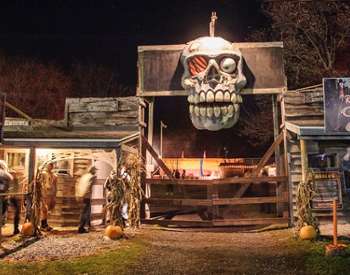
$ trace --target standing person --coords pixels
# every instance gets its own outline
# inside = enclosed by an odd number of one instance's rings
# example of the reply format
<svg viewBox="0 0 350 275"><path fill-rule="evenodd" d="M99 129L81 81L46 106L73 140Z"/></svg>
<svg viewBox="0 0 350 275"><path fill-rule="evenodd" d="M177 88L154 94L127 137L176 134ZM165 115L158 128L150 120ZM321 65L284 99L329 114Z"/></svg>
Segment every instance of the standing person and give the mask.
<svg viewBox="0 0 350 275"><path fill-rule="evenodd" d="M14 211L14 221L13 219L14 225L13 223L14 229L13 234L15 235L19 233L20 210L20 201L17 196L10 195L8 198L5 210L7 211L10 204L13 207ZM10 184L9 188L9 192L12 193L17 193L19 192L19 188L18 179L15 173L11 171L10 170L10 174L13 175L13 179Z"/></svg>
<svg viewBox="0 0 350 275"><path fill-rule="evenodd" d="M1 160L0 161L0 194L6 193L8 190L10 185L13 180L13 176L9 173L8 168L8 167L5 161ZM7 206L7 198L5 197L0 197L0 202L2 206L2 219L0 222L2 225L4 219L3 219L5 212L6 214Z"/></svg>
<svg viewBox="0 0 350 275"><path fill-rule="evenodd" d="M55 207L55 203L57 188L57 177L53 172L53 167L54 169L53 163L49 163L47 166L45 171L41 173L40 178L41 178L42 188L42 192L41 215L41 229L44 231L51 231L52 229L53 228L48 225L47 217L48 219L48 212L54 208Z"/></svg>
<svg viewBox="0 0 350 275"><path fill-rule="evenodd" d="M96 179L96 175L97 167L93 166L89 168L87 173L85 174L80 178L76 187L76 196L77 198L82 199L83 205L83 206L80 219L80 223L78 231L78 233L85 233L89 232L85 229L85 226L90 226L91 206L91 200L92 186L94 183Z"/></svg>

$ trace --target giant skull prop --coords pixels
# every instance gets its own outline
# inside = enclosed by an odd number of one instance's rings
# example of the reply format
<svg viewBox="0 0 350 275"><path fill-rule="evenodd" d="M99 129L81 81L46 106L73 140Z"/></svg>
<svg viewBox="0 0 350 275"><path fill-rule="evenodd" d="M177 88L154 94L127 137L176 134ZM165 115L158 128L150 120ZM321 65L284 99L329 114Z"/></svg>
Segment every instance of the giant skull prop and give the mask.
<svg viewBox="0 0 350 275"><path fill-rule="evenodd" d="M219 37L201 37L187 44L182 53L181 60L185 70L182 79L182 87L190 93L188 97L190 117L194 126L198 129L205 129L215 131L225 128L230 128L237 122L239 115L240 103L242 103L242 98L239 91L246 85L246 79L242 72L242 56L240 51L229 42Z"/></svg>

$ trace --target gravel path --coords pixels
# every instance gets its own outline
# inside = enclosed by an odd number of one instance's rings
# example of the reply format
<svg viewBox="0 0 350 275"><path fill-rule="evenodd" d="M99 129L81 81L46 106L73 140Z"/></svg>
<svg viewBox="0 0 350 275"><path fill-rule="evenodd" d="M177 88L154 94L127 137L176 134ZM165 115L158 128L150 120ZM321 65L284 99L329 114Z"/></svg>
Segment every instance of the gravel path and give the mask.
<svg viewBox="0 0 350 275"><path fill-rule="evenodd" d="M88 234L67 233L65 234L50 234L37 240L30 239L26 242L32 242L31 244L3 258L6 261L21 261L26 262L48 260L65 259L73 257L92 255L106 249L112 249L118 247L121 241L114 241L106 240L103 236L103 232L92 232ZM22 242L16 238L6 241L3 245L6 249L11 249L22 244Z"/></svg>

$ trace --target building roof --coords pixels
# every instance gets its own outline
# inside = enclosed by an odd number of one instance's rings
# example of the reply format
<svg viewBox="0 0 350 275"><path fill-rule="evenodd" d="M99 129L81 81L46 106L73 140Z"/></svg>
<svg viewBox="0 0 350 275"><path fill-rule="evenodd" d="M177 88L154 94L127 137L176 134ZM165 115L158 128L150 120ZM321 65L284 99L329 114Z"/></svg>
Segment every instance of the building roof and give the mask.
<svg viewBox="0 0 350 275"><path fill-rule="evenodd" d="M326 140L350 140L350 134L346 132L326 132L324 126L325 125L317 125L312 123L312 121L303 121L305 122L299 121L301 122L285 122L286 129L298 135L300 139Z"/></svg>
<svg viewBox="0 0 350 275"><path fill-rule="evenodd" d="M65 119L57 121L53 120L34 119L30 121L22 118L6 118L3 130L3 145L15 146L57 147L77 147L81 148L102 147L115 147L128 140L132 140L138 137L138 117L137 110L138 106L136 97L129 97L125 98L92 98L70 99L66 99Z"/></svg>

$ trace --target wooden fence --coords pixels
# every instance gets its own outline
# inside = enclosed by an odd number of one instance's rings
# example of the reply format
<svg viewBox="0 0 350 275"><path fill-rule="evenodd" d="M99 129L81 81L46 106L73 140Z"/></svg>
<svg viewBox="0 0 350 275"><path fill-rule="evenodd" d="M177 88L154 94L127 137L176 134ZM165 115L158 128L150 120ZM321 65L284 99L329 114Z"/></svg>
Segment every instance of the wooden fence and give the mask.
<svg viewBox="0 0 350 275"><path fill-rule="evenodd" d="M280 189L280 185L283 185L283 190L287 190L287 177L282 176L270 177L264 177L250 176L252 177L231 178L208 180L167 179L146 179L146 184L152 187L161 186L168 188L171 186L179 189L183 192L176 192L176 197L169 197L163 192L146 198L145 202L150 205L151 211L153 205L167 205L162 208L163 213L154 213L153 217L143 220L143 223L164 225L187 226L223 226L246 225L259 225L281 223L288 223L288 207L286 207L282 217L274 217L238 218L220 218L219 207L224 206L258 205L265 204L288 204L288 195L287 191L278 194L277 189ZM275 195L261 196L263 195L243 197L243 194L237 194L241 188L231 188L231 192L219 192L219 188L225 187L228 191L233 184L238 187L265 184L267 183L273 184L275 188ZM184 186L193 187L199 187L203 188L201 194L206 193L206 198L195 198L196 192L187 193L183 191ZM185 213L197 213L201 218L201 220L173 220L174 217ZM203 215L204 211L207 214ZM187 197L189 195L194 197Z"/></svg>

